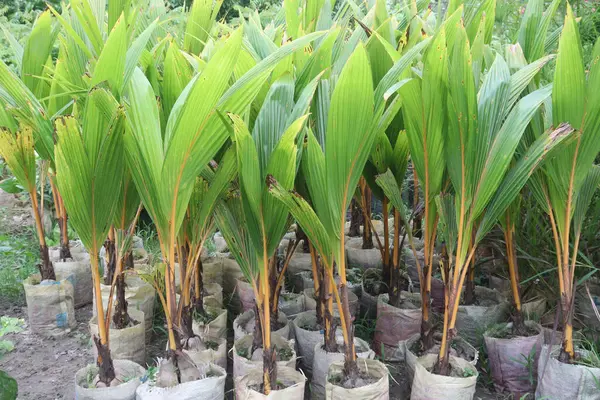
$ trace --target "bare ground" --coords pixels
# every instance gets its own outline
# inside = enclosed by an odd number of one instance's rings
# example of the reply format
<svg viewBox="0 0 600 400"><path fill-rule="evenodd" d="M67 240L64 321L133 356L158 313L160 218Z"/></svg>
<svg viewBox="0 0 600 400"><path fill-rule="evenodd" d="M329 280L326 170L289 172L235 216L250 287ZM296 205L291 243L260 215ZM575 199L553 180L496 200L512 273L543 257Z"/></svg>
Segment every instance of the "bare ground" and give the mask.
<svg viewBox="0 0 600 400"><path fill-rule="evenodd" d="M76 371L93 361L88 328L88 323L91 316L91 305L86 307L76 310L77 328L63 337L57 338L45 338L31 333L27 327L22 333L6 335L3 339L11 340L15 346L15 350L5 355L0 361L0 367L18 381L18 399L28 400L39 399L74 399L74 378ZM25 308L14 307L4 314L27 320Z"/></svg>

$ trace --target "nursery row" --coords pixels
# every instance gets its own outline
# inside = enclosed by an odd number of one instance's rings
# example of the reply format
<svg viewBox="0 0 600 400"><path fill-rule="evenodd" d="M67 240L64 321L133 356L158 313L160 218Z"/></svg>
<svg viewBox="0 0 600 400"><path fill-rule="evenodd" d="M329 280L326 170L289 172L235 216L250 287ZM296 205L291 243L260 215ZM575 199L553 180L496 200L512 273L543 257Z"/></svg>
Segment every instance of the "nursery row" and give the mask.
<svg viewBox="0 0 600 400"><path fill-rule="evenodd" d="M219 399L225 396L227 357L227 298L235 291L240 307L234 307L233 378L237 399L304 398L307 374L312 398L389 399L389 371L384 361L405 364L412 399L472 399L476 390L478 347L483 340L495 389L519 397L535 393L536 398L599 399L600 361L594 352L579 345L575 312L583 301L591 319L600 316L592 295L579 297L579 245L588 210L600 181L600 168L594 164L600 148L600 39L594 46L590 65L586 65L576 16L569 4L531 0L524 9L517 41L503 46L494 41L495 0L430 5L424 1L405 1L391 13L385 1L285 0L272 22L263 26L257 11L228 24L216 20L223 0L195 0L184 14L172 12L161 0L72 0L58 11L50 5L37 19L24 46L5 32L14 52L14 65L0 64L0 155L30 197L40 249L39 273L24 281L30 328L40 335L58 335L74 327L73 307L94 302L94 318L89 322L97 361L76 374L76 399ZM533 299L521 290L516 238L523 197L534 200L551 228L558 299ZM145 371L145 342L150 340L155 296L163 307L168 342L162 359ZM61 234L61 247L50 250L46 243L42 207L45 186L49 184ZM150 257L134 234L142 212L150 218L160 245L160 257ZM507 289L476 286L476 268L490 261L493 268L507 268ZM355 337L358 314L377 319L373 344ZM547 303L559 303L549 331L539 324ZM229 254L209 260L206 247L212 240L223 242ZM503 234L502 258L485 243L491 232ZM81 242L72 246L67 227L73 228ZM372 215L375 202L381 202L381 222Z"/></svg>

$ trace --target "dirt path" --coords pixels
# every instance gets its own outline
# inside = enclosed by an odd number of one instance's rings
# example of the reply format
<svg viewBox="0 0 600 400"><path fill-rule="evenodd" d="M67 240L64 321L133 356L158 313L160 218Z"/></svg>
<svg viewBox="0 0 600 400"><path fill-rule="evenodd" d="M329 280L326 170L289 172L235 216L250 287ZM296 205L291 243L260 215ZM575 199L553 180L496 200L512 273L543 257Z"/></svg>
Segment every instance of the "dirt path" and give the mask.
<svg viewBox="0 0 600 400"><path fill-rule="evenodd" d="M75 372L93 360L87 323L91 317L91 305L77 310L76 311L77 328L62 338L45 338L31 333L27 327L22 333L6 335L3 339L11 340L15 344L15 349L0 360L0 367L18 381L18 399L29 400L43 400L74 399L74 380ZM6 315L25 319L27 324L25 309L15 307L7 310Z"/></svg>

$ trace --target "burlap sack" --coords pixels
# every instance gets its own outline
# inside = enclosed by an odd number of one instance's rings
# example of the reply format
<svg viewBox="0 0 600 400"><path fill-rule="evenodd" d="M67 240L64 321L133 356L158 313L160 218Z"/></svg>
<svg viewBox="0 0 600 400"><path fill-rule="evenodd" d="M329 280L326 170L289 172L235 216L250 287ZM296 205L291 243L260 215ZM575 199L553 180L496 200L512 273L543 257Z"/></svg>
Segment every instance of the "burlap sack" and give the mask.
<svg viewBox="0 0 600 400"><path fill-rule="evenodd" d="M127 311L131 318L136 321L136 325L122 329L109 328L109 338L111 355L113 359L128 360L132 361L141 365L145 365L146 356L145 353L145 338L144 315L142 311L131 309ZM98 336L97 316L93 316L89 323L90 334ZM97 348L95 344L92 344L94 359L97 359Z"/></svg>
<svg viewBox="0 0 600 400"><path fill-rule="evenodd" d="M505 392L513 394L513 398L519 398L523 395L534 391L536 384L528 379L530 372L537 378L537 371L538 361L543 342L543 333L540 325L531 321L526 321L525 324L538 332L537 335L527 337L521 336L508 339L501 339L489 336L487 331L484 335L484 340L488 357L488 363L494 384L495 390L500 393ZM503 329L510 330L512 327L512 322Z"/></svg>
<svg viewBox="0 0 600 400"><path fill-rule="evenodd" d="M204 350L197 351L191 350L183 350L192 360L196 364L208 363L212 363L217 365L225 369L227 368L227 343L226 339L222 338L221 339L207 340L205 343L209 341L216 342L218 346L217 349L208 348Z"/></svg>
<svg viewBox="0 0 600 400"><path fill-rule="evenodd" d="M144 323L147 341L151 338L154 313L155 291L152 285L144 281L138 276L134 274L126 274L125 281L126 285L125 290L125 297L128 303L128 310L135 309L144 312ZM108 306L108 302L110 294L110 286L101 284L101 291L103 307L105 313ZM93 314L96 315L95 296L93 302ZM116 302L116 293L113 293L113 306Z"/></svg>
<svg viewBox="0 0 600 400"><path fill-rule="evenodd" d="M121 385L104 388L87 388L88 381L88 377L97 375L99 368L95 365L89 365L77 371L75 375L75 399L80 400L132 400L136 399L136 390L141 383L141 379L145 374L145 369L134 362L126 360L113 360L116 376L124 382Z"/></svg>
<svg viewBox="0 0 600 400"><path fill-rule="evenodd" d="M57 281L44 281L40 282L41 278L39 274L34 274L27 278L23 282L27 305L28 323L31 331L38 334L46 336L55 336L62 335L69 332L76 327L76 323L74 309L74 291L72 283L72 275L65 276L57 273Z"/></svg>
<svg viewBox="0 0 600 400"><path fill-rule="evenodd" d="M445 304L444 291L444 285L442 280L432 276L431 285L431 290L430 294L432 307L436 312L443 313ZM416 260L411 249L405 247L403 251L402 257L407 269L408 274L412 284L414 292L419 292L420 285L419 276L417 271ZM421 249L420 251L418 248L417 255L422 268L424 265L424 256ZM437 254L434 254L433 261L434 266L439 265L439 258Z"/></svg>
<svg viewBox="0 0 600 400"><path fill-rule="evenodd" d="M310 289L304 289L304 302L306 311L311 310L316 310L317 305L317 301L314 292L314 288ZM352 292L348 290L348 297L350 313L352 317L356 317L358 312L359 304L359 300L357 296ZM334 298L333 307L333 315L335 318L339 318L339 310L337 304Z"/></svg>
<svg viewBox="0 0 600 400"><path fill-rule="evenodd" d="M359 303L360 301L360 312L361 316L371 319L375 319L377 314L377 300L379 293L387 291L387 286L382 283L382 271L379 269L369 269L363 272L360 288L361 292ZM375 294L371 294L368 290L373 290ZM366 289L370 286L374 286L372 288ZM371 282L368 285L367 282Z"/></svg>
<svg viewBox="0 0 600 400"><path fill-rule="evenodd" d="M522 312L524 320L538 320L545 314L546 310L546 298L540 298L540 299L524 302L521 307Z"/></svg>
<svg viewBox="0 0 600 400"><path fill-rule="evenodd" d="M484 287L477 286L475 289L475 294L477 301L482 305L460 305L458 311L456 322L456 326L458 334L473 344L479 344L482 340L482 334L488 327L505 321L507 317L509 309L509 304L505 297L498 292Z"/></svg>
<svg viewBox="0 0 600 400"><path fill-rule="evenodd" d="M308 375L312 375L312 367L313 361L315 344L323 342L323 332L319 330L314 330L304 329L307 327L316 327L317 322L316 311L311 310L300 313L296 317L291 323L293 327L298 351L298 356L302 370Z"/></svg>
<svg viewBox="0 0 600 400"><path fill-rule="evenodd" d="M511 284L510 280L505 278L494 275L489 275L489 283L488 285L490 289L495 290L504 295L507 296L511 293Z"/></svg>
<svg viewBox="0 0 600 400"><path fill-rule="evenodd" d="M314 284L313 275L312 271L302 271L295 274L290 278L292 289L295 293L302 293L306 289L310 288L314 288Z"/></svg>
<svg viewBox="0 0 600 400"><path fill-rule="evenodd" d="M382 268L383 262L380 250L376 246L372 249L362 249L362 240L361 236L356 238L350 238L346 241L345 246L347 264L350 266L364 269L373 268Z"/></svg>
<svg viewBox="0 0 600 400"><path fill-rule="evenodd" d="M134 260L134 264L152 264L154 260L153 259L152 254L148 253L144 248L134 248L132 249L132 253Z"/></svg>
<svg viewBox="0 0 600 400"><path fill-rule="evenodd" d="M225 240L219 231L213 236L213 240L215 247L215 251L221 253L225 253L229 251L228 246Z"/></svg>
<svg viewBox="0 0 600 400"><path fill-rule="evenodd" d="M360 315L365 318L371 319L375 319L377 314L377 300L378 296L374 296L364 289L364 285L361 285L361 294L359 302L360 304Z"/></svg>
<svg viewBox="0 0 600 400"><path fill-rule="evenodd" d="M335 362L344 360L344 356L343 352L331 353L326 352L323 348L323 339L315 345L312 372L312 381L310 385L311 391L311 398L314 400L325 398L325 389L330 365ZM363 359L372 359L375 357L375 353L370 349L367 342L359 338L354 337L354 341L357 357ZM343 338L340 336L336 336L336 340L339 346L343 345Z"/></svg>
<svg viewBox="0 0 600 400"><path fill-rule="evenodd" d="M239 298L241 305L241 313L249 310L254 309L255 303L256 305L254 291L251 284L241 279L237 279L236 292Z"/></svg>
<svg viewBox="0 0 600 400"><path fill-rule="evenodd" d="M562 363L556 359L560 351L559 345L552 348L545 344L542 348L538 364L538 383L535 395L536 399L567 400L596 400L600 399L600 388L597 383L600 382L600 368L595 368L582 365ZM597 364L600 360L595 360Z"/></svg>
<svg viewBox="0 0 600 400"><path fill-rule="evenodd" d="M216 316L213 320L207 323L194 319L192 322L193 333L205 340L213 340L227 337L227 310L211 306L206 306L205 302L205 310L210 313Z"/></svg>
<svg viewBox="0 0 600 400"><path fill-rule="evenodd" d="M303 252L300 244L292 256L289 263L287 271L288 276L293 276L298 273L304 271L308 271L312 272L312 262L310 253L305 253Z"/></svg>
<svg viewBox="0 0 600 400"><path fill-rule="evenodd" d="M218 284L222 287L222 291L225 295L225 290L223 290L223 258L212 258L203 263L203 271L202 275L204 283L214 283ZM231 292L228 293L231 294Z"/></svg>
<svg viewBox="0 0 600 400"><path fill-rule="evenodd" d="M224 296L230 297L232 293L234 293L237 284L237 280L242 278L243 274L239 266L235 260L228 258L220 258L222 265L223 286Z"/></svg>
<svg viewBox="0 0 600 400"><path fill-rule="evenodd" d="M386 361L403 361L396 356L399 342L409 339L415 334L420 332L421 320L420 295L406 292L402 292L401 296L403 301L400 309L388 304L389 298L388 294L379 295L377 306L377 315L376 326L374 336L373 347L377 353Z"/></svg>
<svg viewBox="0 0 600 400"><path fill-rule="evenodd" d="M70 250L73 260L83 262L89 262L90 260L89 255L87 251L84 246L80 242L76 241L70 241ZM60 258L60 246L54 246L49 249L49 257L51 262L62 261Z"/></svg>
<svg viewBox="0 0 600 400"><path fill-rule="evenodd" d="M360 283L350 282L350 280L347 284L348 290L354 294L360 299L360 298L362 294L362 283L358 282Z"/></svg>
<svg viewBox="0 0 600 400"><path fill-rule="evenodd" d="M92 303L93 297L93 285L91 267L89 262L71 261L55 261L53 264L55 273L65 276L72 275L72 282L74 289L74 307L78 308L86 305Z"/></svg>
<svg viewBox="0 0 600 400"><path fill-rule="evenodd" d="M600 320L596 315L596 310L594 309L600 310L600 284L594 281L589 284L590 293L588 294L585 286L581 285L577 290L575 304L575 308L578 318L582 320L589 327L600 331ZM592 304L593 301L594 307Z"/></svg>
<svg viewBox="0 0 600 400"><path fill-rule="evenodd" d="M331 380L342 374L344 364L343 361L338 361L331 364L329 368L328 373L325 391L327 400L389 400L389 380L388 376L389 372L386 366L379 361L368 359L357 359L357 364L359 369L362 373L366 373L369 377L377 379L376 382L360 387L349 389L331 383Z"/></svg>
<svg viewBox="0 0 600 400"><path fill-rule="evenodd" d="M197 400L224 400L225 392L226 370L214 364L209 364L210 368L208 373L209 377L195 381L183 383L173 387L166 388L162 388L154 386L154 382L146 381L139 386L136 391L136 400Z"/></svg>
<svg viewBox="0 0 600 400"><path fill-rule="evenodd" d="M403 354L406 367L406 372L409 378L409 381L412 382L419 357L412 350L414 344L420 340L420 332L405 341L400 341L396 357L401 358ZM474 368L476 368L479 354L478 350L465 340L459 336L454 337L451 345L450 354L455 357L465 360ZM440 345L439 341L433 348L429 350L428 354L438 355L439 351Z"/></svg>
<svg viewBox="0 0 600 400"><path fill-rule="evenodd" d="M293 319L298 314L305 311L305 299L303 294L285 292L280 294L278 307L281 312L285 313L288 319Z"/></svg>
<svg viewBox="0 0 600 400"><path fill-rule="evenodd" d="M277 380L287 387L281 390L272 390L268 396L251 389L251 386L258 386L262 384L263 380L262 370L255 369L250 371L244 376L235 379L235 392L237 400L303 400L304 396L306 378L303 374L290 367L277 367Z"/></svg>
<svg viewBox="0 0 600 400"><path fill-rule="evenodd" d="M252 335L254 332L256 320L254 310L249 310L236 317L233 323L234 335L234 340L236 341L247 335ZM283 312L279 311L278 318L281 328L271 332L286 339L289 338L290 329L287 317Z"/></svg>
<svg viewBox="0 0 600 400"><path fill-rule="evenodd" d="M263 370L263 354L262 349L256 349L250 359L239 355L240 350L248 354L251 349L253 339L253 335L248 335L236 341L232 349L233 357L233 375L234 379L245 375L254 369ZM285 339L277 335L271 335L271 341L276 350L286 349L291 352L291 357L287 360L276 360L277 368L286 367L295 368L296 362L296 353L294 349L294 341Z"/></svg>
<svg viewBox="0 0 600 400"><path fill-rule="evenodd" d="M209 283L205 282L203 288L204 286L205 295L208 297L212 297L216 300L220 307L223 307L223 293L221 285L217 283Z"/></svg>
<svg viewBox="0 0 600 400"><path fill-rule="evenodd" d="M472 400L475 392L478 375L477 369L465 360L457 357L451 356L449 361L452 369L457 372L450 374L456 376L445 376L434 374L430 372L437 360L438 355L432 354L428 354L418 359L412 385L411 400L427 400L434 399L457 400Z"/></svg>

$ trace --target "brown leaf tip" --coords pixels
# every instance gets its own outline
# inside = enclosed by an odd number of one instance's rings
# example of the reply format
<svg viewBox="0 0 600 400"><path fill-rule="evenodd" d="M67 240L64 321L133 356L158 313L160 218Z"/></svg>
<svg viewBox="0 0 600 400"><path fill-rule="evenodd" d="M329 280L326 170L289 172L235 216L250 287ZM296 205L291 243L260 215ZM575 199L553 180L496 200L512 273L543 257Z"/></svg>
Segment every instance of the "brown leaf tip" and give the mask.
<svg viewBox="0 0 600 400"><path fill-rule="evenodd" d="M273 188L271 187L277 184L277 182L275 178L270 174L269 173L266 177L266 183L269 189Z"/></svg>

